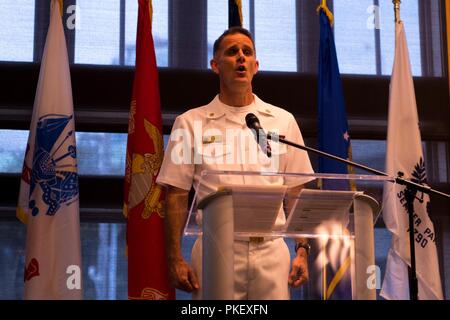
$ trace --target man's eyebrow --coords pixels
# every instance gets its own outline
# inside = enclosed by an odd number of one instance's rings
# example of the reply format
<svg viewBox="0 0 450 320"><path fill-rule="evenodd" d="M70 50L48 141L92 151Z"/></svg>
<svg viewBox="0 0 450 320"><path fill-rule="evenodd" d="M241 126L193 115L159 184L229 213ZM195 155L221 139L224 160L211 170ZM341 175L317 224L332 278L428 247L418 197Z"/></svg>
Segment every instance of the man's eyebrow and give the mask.
<svg viewBox="0 0 450 320"><path fill-rule="evenodd" d="M225 48L225 50L227 50L237 48L237 46L238 45L234 44L230 46Z"/></svg>
<svg viewBox="0 0 450 320"><path fill-rule="evenodd" d="M230 46L231 47L226 47L225 50L226 52L226 50L237 49L238 47L237 43ZM241 47L243 47L243 49L247 49L254 50L254 48L252 46L245 44Z"/></svg>

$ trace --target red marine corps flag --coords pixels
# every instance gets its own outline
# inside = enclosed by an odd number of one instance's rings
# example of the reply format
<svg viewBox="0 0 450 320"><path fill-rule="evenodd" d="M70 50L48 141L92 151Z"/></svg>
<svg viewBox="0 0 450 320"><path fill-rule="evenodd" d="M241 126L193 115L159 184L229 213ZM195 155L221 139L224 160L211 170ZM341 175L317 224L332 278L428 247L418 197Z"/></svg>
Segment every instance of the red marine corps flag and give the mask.
<svg viewBox="0 0 450 320"><path fill-rule="evenodd" d="M151 300L174 299L174 289L170 287L168 277L168 270L165 253L163 221L164 217L164 196L163 191L155 182L163 157L162 120L161 116L158 77L151 24L152 8L150 1L146 0L139 0L137 35L136 46L136 61L133 93L130 110L127 148L124 199L124 214L127 218L128 285L128 299L147 299Z"/></svg>

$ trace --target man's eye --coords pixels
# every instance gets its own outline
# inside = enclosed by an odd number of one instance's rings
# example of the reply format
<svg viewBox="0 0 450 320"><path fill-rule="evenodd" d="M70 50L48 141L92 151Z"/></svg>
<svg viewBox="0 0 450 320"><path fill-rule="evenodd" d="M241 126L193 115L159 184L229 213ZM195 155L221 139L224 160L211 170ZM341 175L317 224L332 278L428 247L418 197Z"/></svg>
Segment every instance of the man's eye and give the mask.
<svg viewBox="0 0 450 320"><path fill-rule="evenodd" d="M238 51L238 49L234 48L229 48L231 49L227 50L227 54L230 55L235 55Z"/></svg>
<svg viewBox="0 0 450 320"><path fill-rule="evenodd" d="M253 51L249 49L244 49L244 55L249 56L251 56L253 53Z"/></svg>

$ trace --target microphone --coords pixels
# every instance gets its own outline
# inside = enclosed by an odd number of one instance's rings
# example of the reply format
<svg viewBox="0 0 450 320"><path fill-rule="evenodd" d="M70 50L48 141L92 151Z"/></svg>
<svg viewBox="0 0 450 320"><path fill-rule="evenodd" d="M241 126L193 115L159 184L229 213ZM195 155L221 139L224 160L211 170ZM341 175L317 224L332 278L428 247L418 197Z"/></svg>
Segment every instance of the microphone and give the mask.
<svg viewBox="0 0 450 320"><path fill-rule="evenodd" d="M266 153L267 157L271 157L271 148L267 139L266 133L260 124L259 120L256 115L252 113L248 113L245 118L246 123L248 128L254 130L255 137L257 142L260 146L262 150Z"/></svg>

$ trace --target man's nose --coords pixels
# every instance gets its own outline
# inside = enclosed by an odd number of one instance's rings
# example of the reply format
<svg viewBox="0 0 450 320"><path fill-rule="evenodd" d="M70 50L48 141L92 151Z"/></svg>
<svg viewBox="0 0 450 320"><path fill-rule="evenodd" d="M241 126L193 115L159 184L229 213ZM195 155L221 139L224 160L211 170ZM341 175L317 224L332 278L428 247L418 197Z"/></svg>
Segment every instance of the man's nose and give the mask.
<svg viewBox="0 0 450 320"><path fill-rule="evenodd" d="M240 62L245 60L245 56L242 49L241 48L238 52L237 57L238 61L240 61Z"/></svg>

